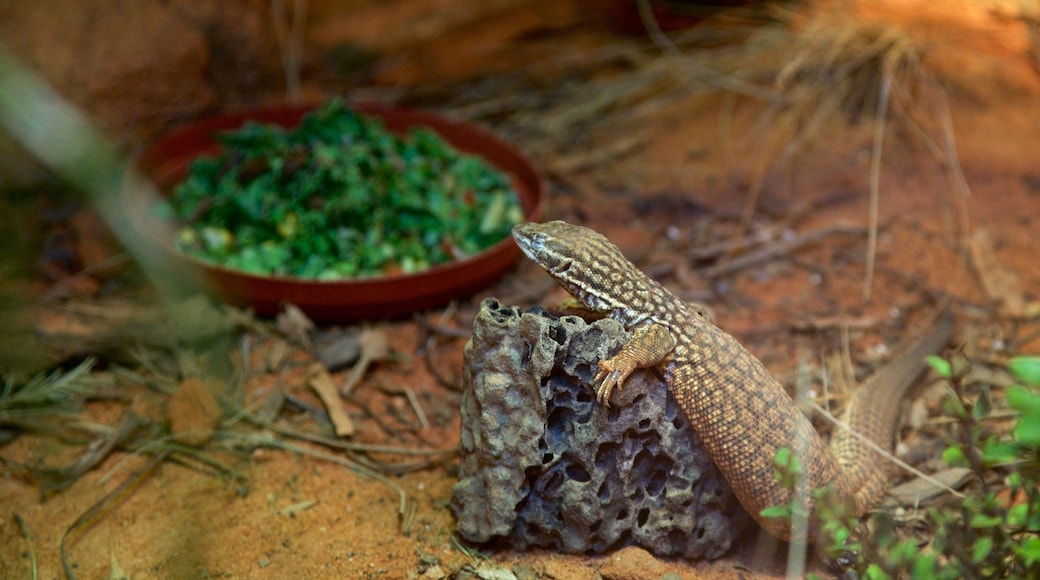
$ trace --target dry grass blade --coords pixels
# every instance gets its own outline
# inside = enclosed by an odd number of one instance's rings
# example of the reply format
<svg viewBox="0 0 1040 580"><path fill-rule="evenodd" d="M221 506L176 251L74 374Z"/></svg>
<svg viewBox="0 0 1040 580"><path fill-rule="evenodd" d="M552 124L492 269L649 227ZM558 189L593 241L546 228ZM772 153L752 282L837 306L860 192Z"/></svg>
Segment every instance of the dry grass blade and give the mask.
<svg viewBox="0 0 1040 580"><path fill-rule="evenodd" d="M41 487L41 493L45 499L68 488L73 484L84 474L97 465L110 454L113 450L122 445L133 435L140 425L131 413L125 413L117 428L105 437L95 440L83 455L71 465L63 468L41 470L37 473L43 480Z"/></svg>
<svg viewBox="0 0 1040 580"><path fill-rule="evenodd" d="M256 447L265 447L289 451L319 459L343 466L364 477L370 478L383 484L396 493L399 499L398 514L402 521L407 513L407 497L403 489L391 480L380 473L350 459L279 440L268 436L260 435L229 433L228 438L234 438L239 443Z"/></svg>
<svg viewBox="0 0 1040 580"><path fill-rule="evenodd" d="M777 93L743 80L737 76L725 74L714 69L684 53L662 30L655 19L649 0L638 0L638 9L641 20L651 39L660 50L667 55L672 62L688 72L696 84L747 96L766 101L776 101L780 97Z"/></svg>
<svg viewBox="0 0 1040 580"><path fill-rule="evenodd" d="M751 34L743 50L731 55L728 67L756 76L770 77L784 99L765 114L761 123L768 128L761 164L756 172L744 211L745 223L749 221L770 168L788 165L826 130L847 121L855 121L865 116L883 119L888 107L885 85L906 85L920 81L921 64L916 48L910 39L899 30L882 24L858 22L848 16L831 14L808 15L808 24L798 25L801 15L789 14L778 25L764 28ZM918 93L917 87L909 87L906 94Z"/></svg>
<svg viewBox="0 0 1040 580"><path fill-rule="evenodd" d="M76 531L97 521L103 516L109 508L132 493L140 484L144 482L154 469L166 459L168 452L164 451L152 457L140 468L132 473L119 485L77 518L65 531L60 542L60 554L62 566L67 577L71 580L76 577L67 558L66 546L71 537Z"/></svg>
<svg viewBox="0 0 1040 580"><path fill-rule="evenodd" d="M23 518L16 512L12 512L12 515L18 526L20 531L28 546L28 552L30 563L31 579L36 580L38 577L38 568L36 556L31 535L27 525Z"/></svg>

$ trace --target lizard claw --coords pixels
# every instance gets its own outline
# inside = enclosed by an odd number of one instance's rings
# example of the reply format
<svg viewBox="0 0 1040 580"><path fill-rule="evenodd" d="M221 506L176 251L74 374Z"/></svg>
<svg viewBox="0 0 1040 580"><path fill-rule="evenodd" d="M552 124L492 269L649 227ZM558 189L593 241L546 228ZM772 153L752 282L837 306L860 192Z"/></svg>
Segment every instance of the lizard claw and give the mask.
<svg viewBox="0 0 1040 580"><path fill-rule="evenodd" d="M637 367L630 359L616 356L612 358L600 361L598 371L593 384L599 384L596 388L597 402L608 407L610 396L615 388L619 390L623 389L624 382Z"/></svg>

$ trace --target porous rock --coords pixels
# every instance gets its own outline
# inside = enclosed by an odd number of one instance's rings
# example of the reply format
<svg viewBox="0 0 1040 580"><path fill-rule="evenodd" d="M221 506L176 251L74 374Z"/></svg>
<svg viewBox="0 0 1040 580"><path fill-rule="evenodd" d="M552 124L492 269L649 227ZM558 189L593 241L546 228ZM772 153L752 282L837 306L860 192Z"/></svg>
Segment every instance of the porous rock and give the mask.
<svg viewBox="0 0 1040 580"><path fill-rule="evenodd" d="M591 384L599 360L616 354L629 336L618 322L606 318L589 323L576 316L555 317L538 308L522 310L488 298L482 303L465 354L459 481L453 488L451 504L460 537L475 543L498 543L518 549L548 547L566 552L601 553L631 545L640 546L657 555L708 559L722 556L749 522L662 380L651 371L636 371L612 397L609 408L597 403Z"/></svg>

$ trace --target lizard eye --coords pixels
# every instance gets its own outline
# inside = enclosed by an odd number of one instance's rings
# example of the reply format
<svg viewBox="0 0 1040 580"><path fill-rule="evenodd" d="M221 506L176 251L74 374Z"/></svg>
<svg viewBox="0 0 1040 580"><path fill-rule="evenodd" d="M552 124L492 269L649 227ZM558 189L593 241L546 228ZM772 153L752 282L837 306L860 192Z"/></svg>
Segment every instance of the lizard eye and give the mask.
<svg viewBox="0 0 1040 580"><path fill-rule="evenodd" d="M538 251L542 251L545 246L545 236L541 234L535 234L530 241L530 245L533 250Z"/></svg>

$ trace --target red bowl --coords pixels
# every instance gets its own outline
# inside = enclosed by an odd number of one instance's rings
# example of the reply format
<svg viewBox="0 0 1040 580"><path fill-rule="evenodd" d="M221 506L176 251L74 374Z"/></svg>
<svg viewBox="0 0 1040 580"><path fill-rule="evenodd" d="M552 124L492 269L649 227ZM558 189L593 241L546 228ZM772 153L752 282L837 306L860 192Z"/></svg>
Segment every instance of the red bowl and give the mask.
<svg viewBox="0 0 1040 580"><path fill-rule="evenodd" d="M172 227L154 216L150 204L155 201L129 179L120 194L132 228L171 265L200 282L205 290L229 302L253 308L256 313L269 316L277 314L285 304L294 304L316 321L340 321L392 317L441 304L474 293L501 276L515 261L520 253L510 236L474 256L435 266L422 272L353 280L321 281L290 277L260 276L226 268L191 257L174 248ZM431 128L458 150L478 155L510 177L528 221L537 221L546 200L545 177L524 154L498 136L471 124L451 120L430 112L369 104L354 104L356 110L382 119L388 129L399 134L416 125ZM269 107L209 118L170 132L140 152L135 164L165 194L184 178L193 160L201 155L216 155L220 150L214 134L235 129L250 121L295 127L304 115L318 106L312 104Z"/></svg>

